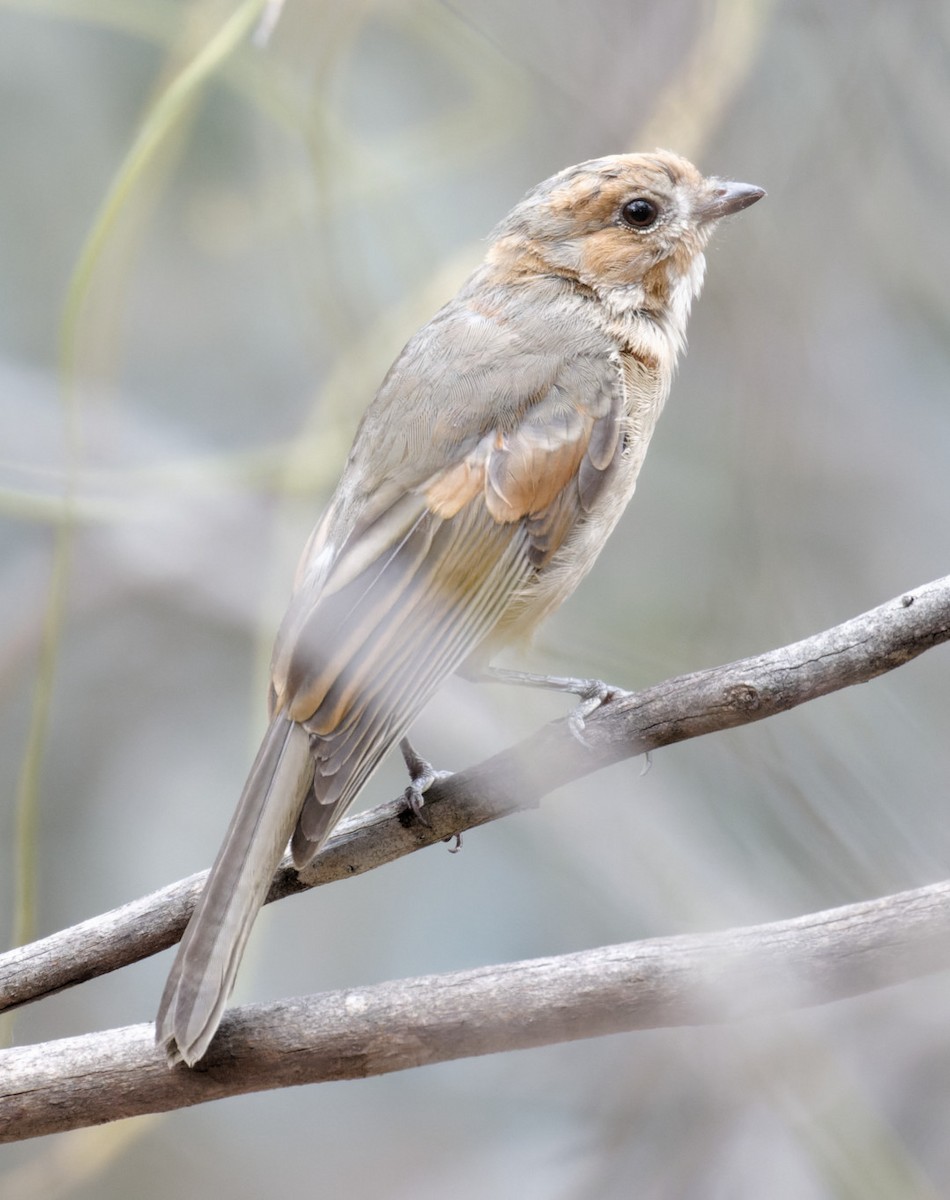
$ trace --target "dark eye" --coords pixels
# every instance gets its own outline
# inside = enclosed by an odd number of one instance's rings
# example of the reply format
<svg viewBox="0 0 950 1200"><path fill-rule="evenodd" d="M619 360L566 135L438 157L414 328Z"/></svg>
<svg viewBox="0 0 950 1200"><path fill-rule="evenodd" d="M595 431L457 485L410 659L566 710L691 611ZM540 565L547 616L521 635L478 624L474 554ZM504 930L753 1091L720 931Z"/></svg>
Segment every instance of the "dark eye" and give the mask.
<svg viewBox="0 0 950 1200"><path fill-rule="evenodd" d="M626 224L635 229L642 230L651 227L658 218L659 212L657 205L651 200L641 197L627 202L621 210L621 218Z"/></svg>

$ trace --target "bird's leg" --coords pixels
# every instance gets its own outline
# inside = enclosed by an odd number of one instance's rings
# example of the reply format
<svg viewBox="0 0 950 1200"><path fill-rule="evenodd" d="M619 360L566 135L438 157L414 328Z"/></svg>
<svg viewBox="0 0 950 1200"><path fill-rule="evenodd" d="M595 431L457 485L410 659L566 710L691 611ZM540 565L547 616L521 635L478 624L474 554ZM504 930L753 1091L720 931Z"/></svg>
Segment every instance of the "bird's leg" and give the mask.
<svg viewBox="0 0 950 1200"><path fill-rule="evenodd" d="M583 733L586 718L602 706L617 699L632 695L630 691L597 679L544 675L507 669L487 665L482 668L478 676L484 680L559 691L578 696L582 702L571 711L568 717L569 726L579 740L584 741Z"/></svg>
<svg viewBox="0 0 950 1200"><path fill-rule="evenodd" d="M424 793L433 783L451 776L454 772L435 769L430 762L418 754L407 737L403 737L399 744L410 778L410 783L404 792L406 803L416 819L427 828L431 828L431 822L424 810ZM450 848L450 852L455 853L461 849L462 841L461 832L443 840L455 842Z"/></svg>
<svg viewBox="0 0 950 1200"><path fill-rule="evenodd" d="M424 825L431 828L431 823L424 811L424 793L433 783L451 776L454 772L435 769L430 762L421 757L416 751L406 736L398 743L410 776L410 783L404 793L407 804L415 817Z"/></svg>

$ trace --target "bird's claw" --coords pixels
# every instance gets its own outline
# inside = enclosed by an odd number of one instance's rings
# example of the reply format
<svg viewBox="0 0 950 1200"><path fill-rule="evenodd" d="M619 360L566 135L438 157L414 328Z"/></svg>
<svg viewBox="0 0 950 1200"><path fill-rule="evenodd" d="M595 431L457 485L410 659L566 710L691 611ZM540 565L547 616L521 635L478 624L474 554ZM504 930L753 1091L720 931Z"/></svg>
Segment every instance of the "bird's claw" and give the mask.
<svg viewBox="0 0 950 1200"><path fill-rule="evenodd" d="M600 680L577 681L580 685L576 691L581 701L567 716L568 725L572 733L586 748L589 744L584 732L587 718L603 706L631 695L630 691Z"/></svg>
<svg viewBox="0 0 950 1200"><path fill-rule="evenodd" d="M404 737L400 741L399 746L410 777L410 782L403 794L408 807L420 824L431 830L432 824L425 810L424 793L435 783L451 776L454 772L435 769L429 761L423 758L415 751L408 738Z"/></svg>

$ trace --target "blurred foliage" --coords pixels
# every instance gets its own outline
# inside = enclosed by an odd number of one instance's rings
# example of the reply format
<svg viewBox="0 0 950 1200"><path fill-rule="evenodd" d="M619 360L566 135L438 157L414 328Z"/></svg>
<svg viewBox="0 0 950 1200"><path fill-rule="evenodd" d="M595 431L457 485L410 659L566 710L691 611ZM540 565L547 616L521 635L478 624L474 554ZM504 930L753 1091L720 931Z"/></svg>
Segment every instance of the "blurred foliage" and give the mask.
<svg viewBox="0 0 950 1200"><path fill-rule="evenodd" d="M0 190L0 656L2 927L33 893L39 933L66 926L209 863L262 726L264 668L299 549L336 478L358 417L402 342L458 286L495 222L531 184L574 160L659 144L692 155L704 169L765 185L770 197L717 236L685 360L631 509L587 585L540 634L530 665L600 675L633 686L791 641L946 571L950 446L946 192L949 179L950 17L942 4L592 1L286 3L265 46L244 37L261 5L214 0L3 0L0 17L4 189ZM256 1097L14 1148L0 1162L3 1197L153 1197L224 1189L233 1200L261 1196L283 1176L354 1197L795 1197L930 1197L950 1193L950 1014L943 977L827 1008L724 1030L670 1030L453 1064L391 1078ZM235 999L263 998L804 912L945 877L950 866L945 650L886 678L761 725L663 752L645 778L632 763L573 786L537 813L472 834L460 856L431 852L264 914ZM443 766L474 762L564 709L560 700L453 682L418 725L417 742ZM162 959L92 983L17 1014L16 1040L38 1040L152 1018L167 963ZM403 786L396 762L366 792L370 802Z"/></svg>

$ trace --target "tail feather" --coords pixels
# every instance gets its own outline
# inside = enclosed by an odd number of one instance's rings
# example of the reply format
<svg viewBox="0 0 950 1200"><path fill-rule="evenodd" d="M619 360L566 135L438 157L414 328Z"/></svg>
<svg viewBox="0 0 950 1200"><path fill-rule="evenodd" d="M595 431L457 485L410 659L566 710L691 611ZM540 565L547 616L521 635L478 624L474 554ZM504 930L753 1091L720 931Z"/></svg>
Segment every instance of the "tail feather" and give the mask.
<svg viewBox="0 0 950 1200"><path fill-rule="evenodd" d="M163 994L156 1023L156 1042L165 1048L170 1064L182 1061L191 1066L203 1056L216 1030L229 995L254 919L264 900L314 776L308 734L296 723L279 714L269 727L204 890L184 934Z"/></svg>

